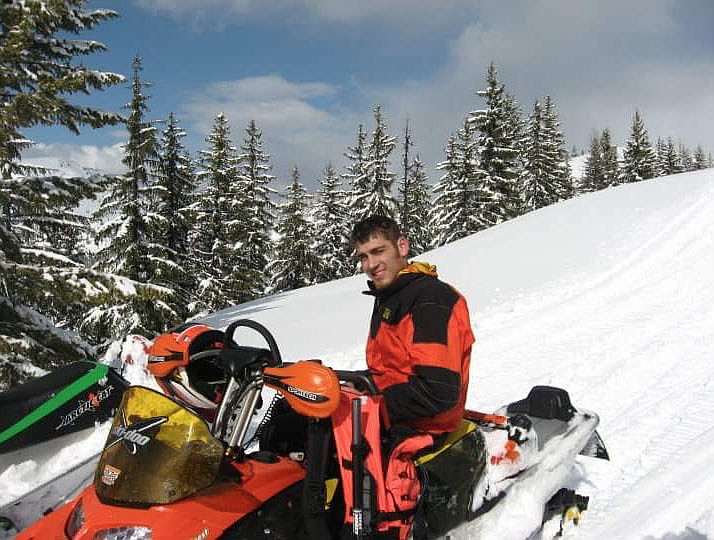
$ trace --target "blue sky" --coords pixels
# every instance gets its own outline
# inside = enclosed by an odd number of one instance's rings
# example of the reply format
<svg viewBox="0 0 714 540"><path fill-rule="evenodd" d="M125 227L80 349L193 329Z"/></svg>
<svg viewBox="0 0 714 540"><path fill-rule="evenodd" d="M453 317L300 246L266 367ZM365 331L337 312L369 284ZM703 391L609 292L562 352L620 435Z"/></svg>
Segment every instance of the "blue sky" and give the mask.
<svg viewBox="0 0 714 540"><path fill-rule="evenodd" d="M121 15L83 36L106 43L109 51L86 58L88 66L130 75L133 55L140 53L144 63L143 80L152 83L149 118L164 119L172 110L188 133L186 144L193 153L200 149L217 112L225 112L231 124L234 142L240 144L246 123L254 118L261 127L279 185L286 184L291 166L298 165L304 183L312 189L327 161L342 169L346 147L353 144L359 122L372 129L372 107L380 103L391 133L400 136L408 117L413 128L414 152L420 153L433 182L448 136L459 128L465 114L484 105L473 93L484 85L487 64L494 61L509 92L515 95L525 112L530 112L534 100L548 94L553 96L569 146L586 147L593 130L608 127L619 145L627 137L634 108L639 108L652 138L672 136L693 148L697 143L714 152L714 93L714 35L709 27L714 17L714 4L709 0L648 0L577 2L562 0L448 0L182 0L91 0L88 7L115 9ZM40 144L26 156L71 159L85 164L117 169L125 134L117 127L73 135L56 128L35 128L28 134ZM117 111L130 98L126 84L92 95L87 102ZM400 159L396 153L391 166L398 171Z"/></svg>

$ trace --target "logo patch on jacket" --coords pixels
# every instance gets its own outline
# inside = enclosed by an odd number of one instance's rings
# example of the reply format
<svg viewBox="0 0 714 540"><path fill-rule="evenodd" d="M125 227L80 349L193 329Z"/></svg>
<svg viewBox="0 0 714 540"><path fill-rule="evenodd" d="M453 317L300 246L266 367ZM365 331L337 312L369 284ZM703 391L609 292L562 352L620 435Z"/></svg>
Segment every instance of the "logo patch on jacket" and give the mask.
<svg viewBox="0 0 714 540"><path fill-rule="evenodd" d="M382 320L389 322L392 316L392 312L390 308L386 307L384 307L381 316Z"/></svg>

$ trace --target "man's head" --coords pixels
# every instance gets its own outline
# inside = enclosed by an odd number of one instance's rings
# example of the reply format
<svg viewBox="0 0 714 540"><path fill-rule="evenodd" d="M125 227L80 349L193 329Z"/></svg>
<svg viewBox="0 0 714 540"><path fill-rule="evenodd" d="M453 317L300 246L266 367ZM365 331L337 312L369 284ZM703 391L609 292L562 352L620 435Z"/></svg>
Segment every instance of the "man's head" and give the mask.
<svg viewBox="0 0 714 540"><path fill-rule="evenodd" d="M376 289L383 289L393 283L400 271L408 265L407 256L409 252L409 244L406 238L402 235L396 222L390 218L383 216L371 216L359 222L353 228L350 239L355 251L355 255L359 261L362 269L373 282Z"/></svg>

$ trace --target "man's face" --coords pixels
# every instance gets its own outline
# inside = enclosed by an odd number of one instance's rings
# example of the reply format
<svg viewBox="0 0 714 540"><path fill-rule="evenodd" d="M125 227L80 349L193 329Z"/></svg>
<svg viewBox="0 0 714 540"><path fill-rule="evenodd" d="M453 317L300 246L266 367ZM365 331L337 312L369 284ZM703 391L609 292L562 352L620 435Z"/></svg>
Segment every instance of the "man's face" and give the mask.
<svg viewBox="0 0 714 540"><path fill-rule="evenodd" d="M393 242L380 234L374 234L364 243L355 243L355 253L363 271L373 282L377 289L383 289L390 285L396 279L398 272L407 266L407 257L409 250L408 241L403 237L399 237L397 241Z"/></svg>

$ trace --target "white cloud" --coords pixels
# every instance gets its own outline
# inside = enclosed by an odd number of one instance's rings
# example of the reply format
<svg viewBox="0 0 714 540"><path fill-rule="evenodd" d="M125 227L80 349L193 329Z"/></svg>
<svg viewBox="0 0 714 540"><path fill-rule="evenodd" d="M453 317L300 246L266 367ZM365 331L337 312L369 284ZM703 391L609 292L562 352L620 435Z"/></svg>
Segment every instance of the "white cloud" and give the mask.
<svg viewBox="0 0 714 540"><path fill-rule="evenodd" d="M61 144L44 144L40 143L23 152L23 162L39 166L62 170L79 172L81 168L97 169L110 173L117 173L126 169L121 162L123 151L120 143L108 146Z"/></svg>
<svg viewBox="0 0 714 540"><path fill-rule="evenodd" d="M248 19L284 22L298 19L304 22L327 23L384 25L410 33L420 33L449 27L463 19L466 14L473 14L477 8L475 0L449 0L445 2L437 0L203 0L199 2L192 0L135 0L140 7L155 13L165 13L201 24L210 22L224 26L230 23Z"/></svg>
<svg viewBox="0 0 714 540"><path fill-rule="evenodd" d="M210 132L215 116L222 111L227 117L232 127L232 141L239 147L243 140L245 127L249 120L254 120L262 131L265 148L271 154L275 172L281 185L288 183L288 174L293 165L298 164L304 183L314 187L322 169L330 161L336 162L344 151L357 124L353 121L354 115L329 104L338 95L339 89L321 82L294 83L276 75L270 75L213 83L195 95L185 104L183 116L199 130L204 136Z"/></svg>

